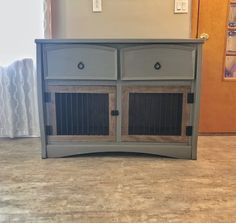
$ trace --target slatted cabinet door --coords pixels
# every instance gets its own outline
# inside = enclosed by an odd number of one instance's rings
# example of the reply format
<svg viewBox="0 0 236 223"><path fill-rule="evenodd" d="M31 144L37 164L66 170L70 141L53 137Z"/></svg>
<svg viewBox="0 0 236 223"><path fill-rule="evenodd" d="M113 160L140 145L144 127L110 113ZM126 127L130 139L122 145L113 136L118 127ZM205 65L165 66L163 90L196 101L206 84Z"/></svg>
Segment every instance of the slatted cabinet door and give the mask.
<svg viewBox="0 0 236 223"><path fill-rule="evenodd" d="M115 110L116 104L116 88L112 86L48 86L47 93L49 100L47 100L47 126L46 126L48 138L48 142L81 142L102 141L106 142L115 141L116 135L115 129L116 123L116 117L112 115L112 111Z"/></svg>
<svg viewBox="0 0 236 223"><path fill-rule="evenodd" d="M191 134L190 119L190 109L191 104L187 102L191 91L191 86L154 86L156 87L148 86L127 86L123 87L122 94L123 107L122 108L122 141L131 142L148 142L171 143L189 143L190 139L189 135Z"/></svg>

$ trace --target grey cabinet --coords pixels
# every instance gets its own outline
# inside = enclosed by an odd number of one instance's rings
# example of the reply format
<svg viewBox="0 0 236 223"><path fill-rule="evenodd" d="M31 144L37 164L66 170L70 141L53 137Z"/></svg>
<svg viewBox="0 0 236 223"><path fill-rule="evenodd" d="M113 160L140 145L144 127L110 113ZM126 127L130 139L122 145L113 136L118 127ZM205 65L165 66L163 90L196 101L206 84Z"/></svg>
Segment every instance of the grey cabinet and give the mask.
<svg viewBox="0 0 236 223"><path fill-rule="evenodd" d="M38 91L42 148L42 157L61 157L87 153L102 152L131 152L146 153L179 158L196 159L197 151L197 138L199 103L201 52L202 40L71 40L55 40L36 40L37 46L37 61Z"/></svg>

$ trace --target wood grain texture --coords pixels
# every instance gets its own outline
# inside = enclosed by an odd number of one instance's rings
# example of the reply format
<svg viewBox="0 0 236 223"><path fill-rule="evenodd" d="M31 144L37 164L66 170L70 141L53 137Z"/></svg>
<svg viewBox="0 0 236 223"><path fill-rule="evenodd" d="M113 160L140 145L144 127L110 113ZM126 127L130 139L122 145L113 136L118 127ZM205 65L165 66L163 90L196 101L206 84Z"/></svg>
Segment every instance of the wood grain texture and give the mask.
<svg viewBox="0 0 236 223"><path fill-rule="evenodd" d="M67 93L114 93L115 89L115 87L113 86L76 86L56 85L48 85L46 90L50 92Z"/></svg>
<svg viewBox="0 0 236 223"><path fill-rule="evenodd" d="M192 19L191 24L191 37L193 38L197 38L198 36L198 27L199 11L199 1L201 0L192 0L192 4L191 6L192 8L191 21Z"/></svg>
<svg viewBox="0 0 236 223"><path fill-rule="evenodd" d="M122 88L125 93L129 92L132 93L138 92L153 93L184 93L189 90L190 90L190 87L188 86L137 86L134 85L130 86L125 86Z"/></svg>
<svg viewBox="0 0 236 223"><path fill-rule="evenodd" d="M51 103L48 103L48 104L50 115L48 114L50 124L52 125L53 129L53 135L47 137L48 141L48 142L52 143L57 141L60 142L94 142L92 141L104 142L109 141L107 142L115 141L116 137L116 116L111 116L111 111L116 109L116 87L112 86L58 86L60 85L56 86L48 85L47 89L51 94ZM109 95L109 135L57 135L56 111L55 96L55 92L62 93L105 93Z"/></svg>
<svg viewBox="0 0 236 223"><path fill-rule="evenodd" d="M118 116L112 116L111 114L112 110L115 110L116 106L116 94L114 91L113 93L109 93L109 115L108 113L109 117L109 136L113 138L113 141L115 141L116 135L116 119L117 121L116 117Z"/></svg>
<svg viewBox="0 0 236 223"><path fill-rule="evenodd" d="M0 139L0 223L7 223L166 223L170 222L183 223L234 223L236 218L236 193L235 186L236 178L235 174L236 164L236 137L229 137L199 137L198 161L173 159L165 158L156 156L119 153L113 154L97 154L59 159L40 159L40 139Z"/></svg>
<svg viewBox="0 0 236 223"><path fill-rule="evenodd" d="M49 135L47 138L49 143L64 142L99 142L111 142L115 141L115 135L107 135L109 136L103 135Z"/></svg>
<svg viewBox="0 0 236 223"><path fill-rule="evenodd" d="M190 123L190 104L187 104L187 93L191 92L191 87L189 86L167 86L163 87L139 86L124 86L126 87L122 87L122 115L122 141L131 142L135 142L139 141L144 142L161 142L159 143L167 142L174 143L172 142L181 143L188 143L190 137L186 136L186 128ZM183 93L182 119L181 136L170 136L148 135L128 135L129 112L129 93Z"/></svg>
<svg viewBox="0 0 236 223"><path fill-rule="evenodd" d="M183 136L168 136L150 135L122 135L122 141L127 142L150 142L167 143L187 143L189 137Z"/></svg>
<svg viewBox="0 0 236 223"><path fill-rule="evenodd" d="M200 0L200 5L199 22L198 33L208 33L210 37L209 40L205 42L203 49L203 59L201 90L200 122L199 129L200 133L209 133L236 132L236 117L235 113L236 109L236 81L225 81L224 77L226 34L229 0L218 0L212 1L204 0Z"/></svg>
<svg viewBox="0 0 236 223"><path fill-rule="evenodd" d="M191 105L193 104L189 104L187 101L187 95L190 91L190 89L189 89L184 93L183 94L183 100L182 111L183 111L182 115L182 119L181 136L184 137L185 137L185 141L189 140L191 138L186 136L186 126L190 126L191 122L190 119L190 115Z"/></svg>
<svg viewBox="0 0 236 223"><path fill-rule="evenodd" d="M121 106L122 110L122 114L121 129L121 138L123 141L123 136L128 136L128 131L129 115L129 88L131 87L122 87L122 102Z"/></svg>
<svg viewBox="0 0 236 223"><path fill-rule="evenodd" d="M47 38L52 38L52 10L51 12L52 8L51 0L44 0L43 6L44 8L44 16L43 20L44 24L44 37Z"/></svg>
<svg viewBox="0 0 236 223"><path fill-rule="evenodd" d="M53 93L51 93L51 103L48 103L49 108L50 112L51 113L47 116L51 118L51 122L50 120L51 123L53 133L52 131L53 136L54 135L57 135L57 121L56 106L55 96L55 92Z"/></svg>

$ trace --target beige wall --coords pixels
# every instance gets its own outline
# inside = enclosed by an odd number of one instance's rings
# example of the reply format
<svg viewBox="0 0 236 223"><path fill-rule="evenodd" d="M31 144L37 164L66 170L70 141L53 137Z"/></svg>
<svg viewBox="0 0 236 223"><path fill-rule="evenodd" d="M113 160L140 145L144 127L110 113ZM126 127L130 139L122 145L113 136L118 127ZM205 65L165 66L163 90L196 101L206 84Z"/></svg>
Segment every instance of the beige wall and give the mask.
<svg viewBox="0 0 236 223"><path fill-rule="evenodd" d="M52 0L52 37L57 38L190 38L190 17L191 13L185 14L174 14L174 0L102 0L103 11L100 13L92 13L92 0Z"/></svg>

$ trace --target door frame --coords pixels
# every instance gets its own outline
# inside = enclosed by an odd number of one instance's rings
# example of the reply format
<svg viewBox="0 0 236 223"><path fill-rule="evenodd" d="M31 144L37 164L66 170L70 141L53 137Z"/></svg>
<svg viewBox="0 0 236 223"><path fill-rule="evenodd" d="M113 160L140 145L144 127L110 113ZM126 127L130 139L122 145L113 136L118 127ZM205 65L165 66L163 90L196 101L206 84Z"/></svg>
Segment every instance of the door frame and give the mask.
<svg viewBox="0 0 236 223"><path fill-rule="evenodd" d="M193 38L197 38L198 36L198 29L199 13L199 7L200 3L199 0L192 0L192 8L191 12L192 10L191 21L191 37Z"/></svg>
<svg viewBox="0 0 236 223"><path fill-rule="evenodd" d="M152 86L154 87L146 86L139 86L130 85L122 87L122 120L121 127L122 125L121 136L121 142L146 142L169 143L185 143L185 144L189 143L190 136L186 136L186 126L190 126L191 120L190 114L191 108L191 104L187 103L187 96L191 91L191 86L185 85L187 86ZM182 113L181 134L180 136L162 135L128 135L129 111L129 93L182 93L183 95Z"/></svg>
<svg viewBox="0 0 236 223"><path fill-rule="evenodd" d="M52 126L52 135L48 135L47 138L48 142L52 143L65 142L90 142L94 141L105 142L114 142L116 139L116 116L112 116L111 113L112 110L115 110L116 106L116 87L114 86L62 86L49 85L47 88L47 92L51 94L51 102L47 104L47 112L49 112L50 113L46 115L49 117L53 116L51 120L47 120L48 124ZM109 95L109 135L57 135L56 126L56 110L55 93L105 93Z"/></svg>
<svg viewBox="0 0 236 223"><path fill-rule="evenodd" d="M201 135L236 135L235 120L235 115L233 115L235 110L235 100L233 96L235 95L235 79L225 78L224 76L225 62L226 42L227 18L223 19L220 24L220 26L218 29L217 27L208 29L206 28L203 29L202 24L204 25L202 19L205 18L206 19L207 12L206 1L200 0L192 0L191 29L191 38L198 38L201 32L209 32L210 38L203 46L203 57L204 59L202 69L201 98L202 98L201 103L200 116L199 131ZM214 48L218 46L214 41L221 38L223 41L223 35L225 35L224 39L224 43L221 41L221 44L224 44L224 48L220 45L220 51L225 52L217 56L217 68L213 67L215 72L208 72L207 67L211 67L213 63L208 51L212 50L214 54ZM223 4L224 8L222 12L223 13L229 12L229 6L230 2L229 0L225 0ZM220 38L215 38L215 34L220 32L218 31L222 30L220 33ZM219 61L222 61L222 66L219 67ZM222 8L218 3L217 9ZM222 69L220 74L216 73L220 70L218 69ZM216 11L215 15L219 14L217 10L213 10ZM215 87L209 87L209 83L210 84ZM204 11L201 12L202 7ZM206 64L206 61L210 63Z"/></svg>

